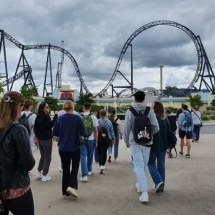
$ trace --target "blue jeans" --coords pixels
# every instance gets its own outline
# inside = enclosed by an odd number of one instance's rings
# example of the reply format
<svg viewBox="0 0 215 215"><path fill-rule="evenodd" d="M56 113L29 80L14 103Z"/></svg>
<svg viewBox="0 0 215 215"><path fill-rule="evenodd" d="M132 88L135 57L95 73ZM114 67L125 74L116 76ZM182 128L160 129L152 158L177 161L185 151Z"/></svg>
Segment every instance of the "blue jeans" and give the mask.
<svg viewBox="0 0 215 215"><path fill-rule="evenodd" d="M118 157L119 142L119 133L116 137L116 142L114 146L114 159L117 159ZM110 146L108 148L108 154L111 155L112 153L113 146L111 143Z"/></svg>
<svg viewBox="0 0 215 215"><path fill-rule="evenodd" d="M201 125L199 124L195 124L193 130L193 132L192 139L198 141L200 136L200 131Z"/></svg>
<svg viewBox="0 0 215 215"><path fill-rule="evenodd" d="M165 163L166 151L162 151L164 152L156 153L150 152L150 155L148 165L149 171L153 181L154 181L155 186L156 186L161 182L165 183ZM156 164L156 159L157 161L157 167Z"/></svg>
<svg viewBox="0 0 215 215"><path fill-rule="evenodd" d="M148 190L147 179L146 180L147 170L147 166L149 158L150 150L152 148L144 146L135 144L136 145L130 145L132 157L133 157L133 161L134 171L136 175L141 191L144 192Z"/></svg>
<svg viewBox="0 0 215 215"><path fill-rule="evenodd" d="M87 176L88 174L88 172L92 172L93 157L95 146L95 140L87 140L86 139L85 144L84 144L80 147L81 153L81 163L82 177Z"/></svg>

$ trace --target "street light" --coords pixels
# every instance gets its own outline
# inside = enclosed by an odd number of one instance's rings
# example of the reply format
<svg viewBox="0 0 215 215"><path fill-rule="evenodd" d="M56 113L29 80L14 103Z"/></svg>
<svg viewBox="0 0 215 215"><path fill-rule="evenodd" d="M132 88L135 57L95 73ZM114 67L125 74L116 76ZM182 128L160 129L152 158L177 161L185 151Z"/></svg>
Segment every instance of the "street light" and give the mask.
<svg viewBox="0 0 215 215"><path fill-rule="evenodd" d="M159 63L160 71L160 92L164 91L163 90L163 71L164 63Z"/></svg>

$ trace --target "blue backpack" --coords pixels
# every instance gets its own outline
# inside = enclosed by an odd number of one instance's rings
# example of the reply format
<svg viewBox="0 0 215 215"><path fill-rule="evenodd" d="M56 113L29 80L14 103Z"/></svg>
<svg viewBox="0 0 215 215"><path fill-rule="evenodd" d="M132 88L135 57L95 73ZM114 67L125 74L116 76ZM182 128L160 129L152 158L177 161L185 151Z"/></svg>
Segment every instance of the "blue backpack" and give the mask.
<svg viewBox="0 0 215 215"><path fill-rule="evenodd" d="M182 127L184 128L186 132L191 131L192 131L193 127L193 121L192 116L190 112L184 112L184 118L182 123Z"/></svg>

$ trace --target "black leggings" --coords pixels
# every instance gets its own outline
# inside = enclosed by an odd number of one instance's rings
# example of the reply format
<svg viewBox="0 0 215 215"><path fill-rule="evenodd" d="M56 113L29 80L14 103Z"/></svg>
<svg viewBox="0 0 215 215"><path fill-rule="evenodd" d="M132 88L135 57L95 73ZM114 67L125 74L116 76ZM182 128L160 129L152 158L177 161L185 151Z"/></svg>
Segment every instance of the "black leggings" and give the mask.
<svg viewBox="0 0 215 215"><path fill-rule="evenodd" d="M105 165L107 158L107 152L109 145L110 147L110 142L106 143L98 143L97 152L98 150L98 155L99 165L101 166L105 166Z"/></svg>
<svg viewBox="0 0 215 215"><path fill-rule="evenodd" d="M77 177L79 168L80 158L80 149L79 149L76 151L71 152L61 151L59 149L59 153L61 158L63 168L62 187L62 194L64 195L68 195L66 192L67 188L70 187L76 189L78 189L78 182ZM70 171L71 162L72 160L72 168Z"/></svg>
<svg viewBox="0 0 215 215"><path fill-rule="evenodd" d="M4 208L5 210L3 214L1 215L7 215L9 214L9 210L12 214L17 215L34 215L34 204L33 197L31 189L29 191L20 197L13 199L8 199L4 200Z"/></svg>

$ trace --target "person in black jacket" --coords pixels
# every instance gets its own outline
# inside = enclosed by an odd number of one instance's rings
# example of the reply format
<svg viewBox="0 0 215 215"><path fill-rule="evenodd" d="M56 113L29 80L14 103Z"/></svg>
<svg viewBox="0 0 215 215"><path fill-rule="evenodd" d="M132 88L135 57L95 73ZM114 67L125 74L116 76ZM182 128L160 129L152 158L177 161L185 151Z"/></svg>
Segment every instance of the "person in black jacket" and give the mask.
<svg viewBox="0 0 215 215"><path fill-rule="evenodd" d="M24 105L24 100L22 94L14 91L9 91L11 92L6 93L2 99L0 106L0 177L0 181L1 199L3 203L5 212L2 214L8 215L9 211L14 214L19 215L25 215L23 214L34 215L34 204L32 192L30 186L30 180L29 176L28 171L32 170L35 164L35 161L31 151L29 135L27 129L22 125L18 123L18 117L20 114Z"/></svg>
<svg viewBox="0 0 215 215"><path fill-rule="evenodd" d="M174 116L171 116L171 110L169 109L168 108L165 112L167 117L169 121L170 126L170 130L174 133L175 133L177 128L176 121ZM171 152L171 149L168 149L167 152L169 158L172 158L173 156Z"/></svg>
<svg viewBox="0 0 215 215"><path fill-rule="evenodd" d="M39 148L41 156L39 163L38 170L38 172L36 176L36 179L40 179L44 182L51 180L51 176L48 175L50 163L51 163L52 145L52 128L57 118L57 115L55 115L52 121L51 119L48 113L49 113L49 107L47 103L43 102L39 105L38 112L38 114L35 120L34 127L34 129L35 135L38 140Z"/></svg>

